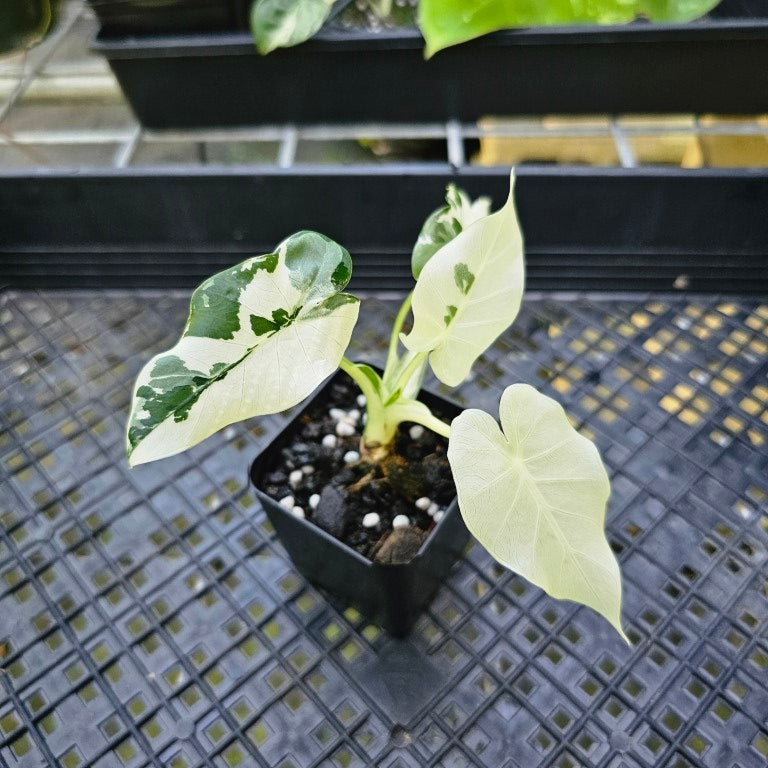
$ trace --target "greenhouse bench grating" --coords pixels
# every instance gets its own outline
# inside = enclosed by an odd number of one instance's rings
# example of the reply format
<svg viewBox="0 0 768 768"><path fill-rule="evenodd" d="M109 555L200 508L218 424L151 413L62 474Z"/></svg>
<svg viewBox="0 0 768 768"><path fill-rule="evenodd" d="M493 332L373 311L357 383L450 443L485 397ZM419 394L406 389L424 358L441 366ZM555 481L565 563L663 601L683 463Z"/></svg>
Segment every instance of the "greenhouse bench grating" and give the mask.
<svg viewBox="0 0 768 768"><path fill-rule="evenodd" d="M172 343L186 315L187 295L166 291L6 292L0 294L0 617L0 764L27 766L382 766L386 768L482 766L490 768L699 766L757 768L768 760L766 602L768 375L768 303L757 298L704 295L533 294L513 327L481 358L457 399L495 412L500 391L510 381L525 380L561 401L584 433L596 439L613 478L607 532L624 572L626 648L593 613L552 599L500 567L477 545L470 547L408 640L399 642L310 587L295 573L248 486L247 465L287 416L268 417L233 426L183 456L129 471L123 457L123 426L133 377L148 356ZM351 353L382 358L396 303L371 297L364 302Z"/></svg>

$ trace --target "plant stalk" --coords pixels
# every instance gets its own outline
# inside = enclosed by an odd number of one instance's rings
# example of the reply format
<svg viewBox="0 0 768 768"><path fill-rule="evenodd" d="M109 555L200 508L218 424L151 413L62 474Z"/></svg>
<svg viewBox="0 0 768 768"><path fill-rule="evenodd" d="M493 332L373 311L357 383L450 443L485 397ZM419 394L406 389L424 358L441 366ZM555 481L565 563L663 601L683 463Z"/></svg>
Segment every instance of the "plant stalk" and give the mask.
<svg viewBox="0 0 768 768"><path fill-rule="evenodd" d="M380 394L370 379L360 370L356 364L344 356L340 363L340 368L346 372L355 382L366 397L366 422L363 434L363 445L369 449L377 448L388 445L391 441L394 434L388 428L386 418L386 410Z"/></svg>
<svg viewBox="0 0 768 768"><path fill-rule="evenodd" d="M414 420L415 422L446 438L450 438L450 425L444 422L431 414Z"/></svg>
<svg viewBox="0 0 768 768"><path fill-rule="evenodd" d="M373 399L378 399L378 396L371 381L362 373L355 363L351 361L346 357L342 357L340 364L340 368L352 378L361 390L369 403Z"/></svg>
<svg viewBox="0 0 768 768"><path fill-rule="evenodd" d="M406 318L410 310L413 294L412 290L404 300L395 319L392 332L390 337L388 353L384 371L384 378L388 379L392 370L394 369L398 362L398 352L399 336Z"/></svg>
<svg viewBox="0 0 768 768"><path fill-rule="evenodd" d="M406 387L411 380L413 376L419 368L427 359L427 352L419 352L417 353L409 353L403 360L403 366L398 373L396 381L392 389L393 391L402 390Z"/></svg>

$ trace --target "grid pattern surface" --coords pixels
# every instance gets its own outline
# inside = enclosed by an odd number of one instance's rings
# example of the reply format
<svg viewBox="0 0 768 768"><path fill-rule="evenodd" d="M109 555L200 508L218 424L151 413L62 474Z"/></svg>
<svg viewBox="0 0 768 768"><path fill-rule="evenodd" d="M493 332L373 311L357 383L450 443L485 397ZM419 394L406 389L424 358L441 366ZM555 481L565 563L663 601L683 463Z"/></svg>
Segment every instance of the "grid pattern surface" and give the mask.
<svg viewBox="0 0 768 768"><path fill-rule="evenodd" d="M612 476L608 537L621 562L625 588L624 624L634 645L626 648L591 611L555 601L499 566L477 545L470 547L407 641L393 641L353 610L330 602L296 574L247 484L247 466L286 418L278 415L231 427L184 455L129 471L123 457L123 426L133 377L148 356L172 344L185 317L187 297L165 293L3 293L0 305L0 764L27 766L277 766L284 768L379 766L618 768L680 767L758 768L768 761L767 624L768 303L727 298L560 295L530 296L518 321L475 366L471 379L455 393L461 402L495 412L500 391L511 381L524 380L562 401L581 431L597 441ZM353 353L382 359L396 302L368 298L361 309Z"/></svg>
<svg viewBox="0 0 768 768"><path fill-rule="evenodd" d="M352 125L278 125L230 130L146 131L137 124L106 61L88 49L99 26L91 10L80 0L68 0L58 28L43 43L25 55L0 58L0 167L90 167L113 168L160 166L263 165L284 168L308 166L371 165L403 162L493 166L535 162L634 168L651 165L686 167L768 167L768 115L739 117L710 115L624 116L597 115L585 117L541 116L513 119L485 119L476 124Z"/></svg>

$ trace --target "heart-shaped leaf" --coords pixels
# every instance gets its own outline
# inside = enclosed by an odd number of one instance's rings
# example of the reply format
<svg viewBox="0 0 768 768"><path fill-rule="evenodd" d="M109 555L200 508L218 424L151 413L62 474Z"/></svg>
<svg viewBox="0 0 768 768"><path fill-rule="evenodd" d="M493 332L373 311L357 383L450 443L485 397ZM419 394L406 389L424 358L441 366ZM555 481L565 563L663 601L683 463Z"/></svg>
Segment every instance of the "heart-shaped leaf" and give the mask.
<svg viewBox="0 0 768 768"><path fill-rule="evenodd" d="M514 177L512 173L508 200L499 211L474 222L435 253L424 266L413 293L412 308L414 319L412 331L401 340L411 352L430 352L429 361L436 376L447 385L456 386L467 376L473 363L514 320L519 311L524 285L523 242L513 199Z"/></svg>
<svg viewBox="0 0 768 768"><path fill-rule="evenodd" d="M329 14L334 0L255 0L251 8L250 23L259 53L266 54L278 48L294 46L311 38L322 26Z"/></svg>
<svg viewBox="0 0 768 768"><path fill-rule="evenodd" d="M593 608L605 617L626 640L620 623L621 583L618 565L604 534L605 509L610 492L609 480L595 445L572 428L561 406L526 384L514 384L504 391L500 405L501 428L489 414L475 409L465 410L451 423L448 456L456 485L460 509L468 528L495 559L548 592L553 597L573 600Z"/></svg>
<svg viewBox="0 0 768 768"><path fill-rule="evenodd" d="M479 219L488 215L490 211L490 200L486 197L479 198L473 202L466 193L450 183L446 191L446 204L432 212L425 221L412 252L412 271L414 278L418 278L424 266L439 249L454 238L464 229Z"/></svg>
<svg viewBox="0 0 768 768"><path fill-rule="evenodd" d="M129 462L134 465L172 455L191 447L228 424L255 416L279 412L299 403L339 366L359 312L359 299L341 292L351 277L351 260L346 250L325 236L312 232L299 232L284 240L273 253L249 259L206 280L193 293L186 327L176 347L153 358L138 375L127 434Z"/></svg>
<svg viewBox="0 0 768 768"><path fill-rule="evenodd" d="M585 3L572 0L485 0L419 0L419 25L426 41L426 53L428 57L442 49L497 30L519 27L584 24L623 24L642 16L658 22L673 23L686 22L703 15L716 6L721 0L591 0Z"/></svg>

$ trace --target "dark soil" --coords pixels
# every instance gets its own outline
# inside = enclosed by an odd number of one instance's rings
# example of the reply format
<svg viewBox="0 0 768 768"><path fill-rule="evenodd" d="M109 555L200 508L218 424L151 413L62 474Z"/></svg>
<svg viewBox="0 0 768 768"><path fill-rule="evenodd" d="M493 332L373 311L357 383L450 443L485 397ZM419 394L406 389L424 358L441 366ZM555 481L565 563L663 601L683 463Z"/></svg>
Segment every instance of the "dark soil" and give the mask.
<svg viewBox="0 0 768 768"><path fill-rule="evenodd" d="M447 457L447 440L426 429L416 441L409 435L410 423L400 425L393 452L383 465L371 464L364 457L351 464L345 463L344 456L350 451L360 452L362 423L358 422L355 433L348 437L337 437L337 444L333 449L322 445L323 436L336 434L337 421L329 413L331 408L366 411L355 402L360 391L348 377L342 375L330 386L328 398L310 408L302 418L300 431L291 435L279 454L280 466L266 466L259 484L262 490L278 502L288 496L294 497L296 505L303 509L306 517L364 556L381 563L401 563L410 560L435 524L429 513L414 506L417 499L427 497L443 511L455 498L455 489ZM304 474L295 488L289 481L290 473L308 466L314 468L310 474ZM401 513L410 519L410 526L393 531L392 520ZM381 517L378 525L368 528L362 526L363 517L373 511ZM314 511L310 505L310 496L320 494L320 502Z"/></svg>

